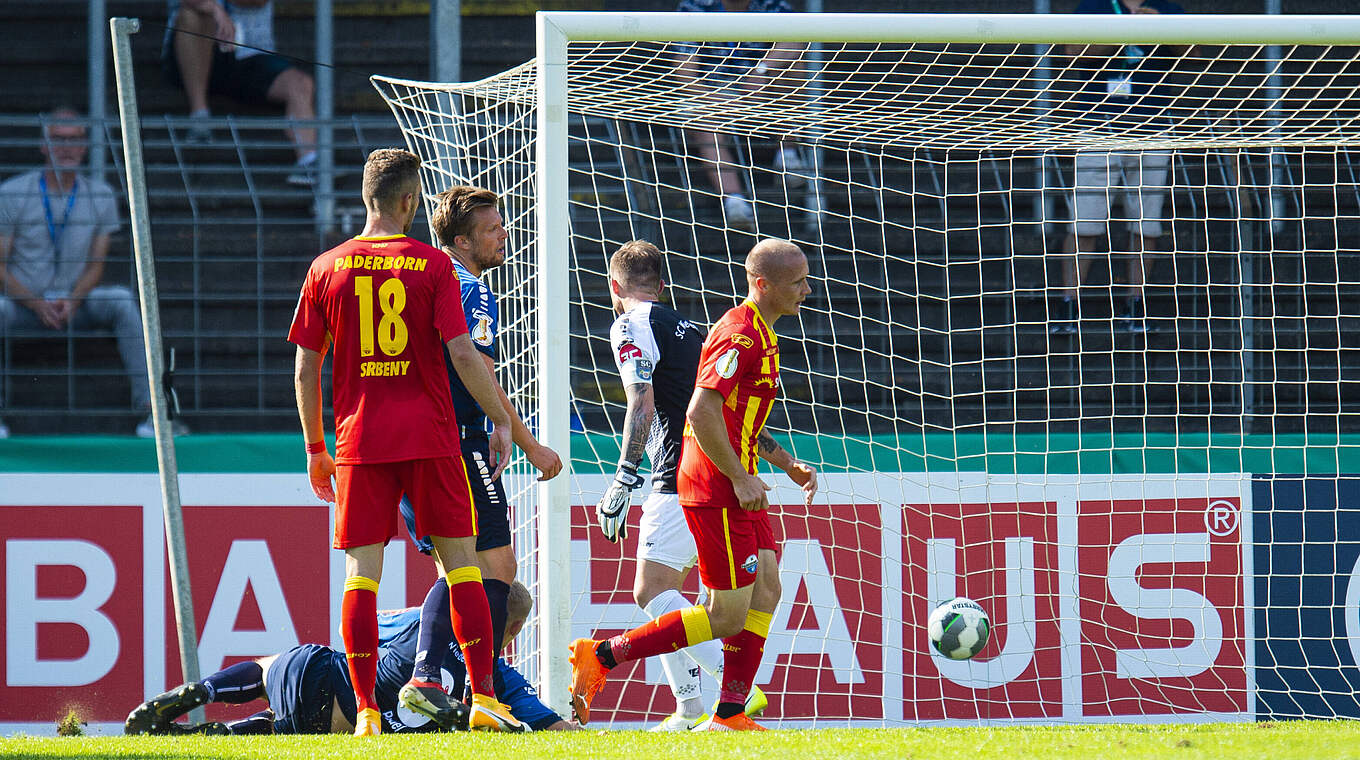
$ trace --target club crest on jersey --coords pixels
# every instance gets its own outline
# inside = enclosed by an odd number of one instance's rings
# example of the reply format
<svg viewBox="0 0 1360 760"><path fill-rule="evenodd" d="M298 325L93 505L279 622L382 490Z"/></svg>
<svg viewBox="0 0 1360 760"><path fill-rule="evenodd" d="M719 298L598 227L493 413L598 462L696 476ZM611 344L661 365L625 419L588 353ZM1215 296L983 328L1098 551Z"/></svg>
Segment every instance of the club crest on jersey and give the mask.
<svg viewBox="0 0 1360 760"><path fill-rule="evenodd" d="M758 566L757 554L750 554L742 564L742 570L749 574L755 574Z"/></svg>
<svg viewBox="0 0 1360 760"><path fill-rule="evenodd" d="M640 357L634 362L634 366L637 378L641 381L651 382L653 371L653 365L651 361L645 358Z"/></svg>
<svg viewBox="0 0 1360 760"><path fill-rule="evenodd" d="M732 348L722 355L718 359L715 363L715 370L719 376L725 379L729 379L734 375L738 367L739 353L738 349Z"/></svg>
<svg viewBox="0 0 1360 760"><path fill-rule="evenodd" d="M489 346L493 342L494 336L492 327L493 321L490 315L486 312L480 309L476 309L472 314L477 321L470 331L470 336L473 341L479 345L484 346Z"/></svg>
<svg viewBox="0 0 1360 760"><path fill-rule="evenodd" d="M749 348L753 346L753 341L749 336L738 333L732 335L730 339L733 344L744 347Z"/></svg>

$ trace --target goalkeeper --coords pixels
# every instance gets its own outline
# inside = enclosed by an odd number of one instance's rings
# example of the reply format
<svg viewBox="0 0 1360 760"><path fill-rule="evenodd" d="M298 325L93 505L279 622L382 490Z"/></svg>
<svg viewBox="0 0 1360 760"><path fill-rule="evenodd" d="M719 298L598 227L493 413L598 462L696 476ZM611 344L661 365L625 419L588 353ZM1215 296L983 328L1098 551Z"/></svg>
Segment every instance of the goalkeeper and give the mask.
<svg viewBox="0 0 1360 760"><path fill-rule="evenodd" d="M318 644L304 644L275 655L233 665L196 682L182 685L141 704L126 718L126 734L292 734L349 733L353 730L355 703L344 653ZM398 691L410 677L414 666L420 608L379 613L380 653L375 691L384 733L427 733L441 730L439 724L418 712L404 714L398 708ZM496 659L494 676L497 693L517 719L534 730L567 730L575 728L543 704L525 678L501 659ZM209 703L244 704L264 698L271 708L234 723L181 724L173 722L193 708ZM513 638L526 620L533 603L527 588L517 582L510 587L508 633ZM457 642L450 642L445 681L461 686L466 672ZM467 707L455 702L459 717L457 728L467 728Z"/></svg>
<svg viewBox="0 0 1360 760"><path fill-rule="evenodd" d="M615 478L596 508L599 525L607 539L615 542L625 537L632 492L644 483L637 470L645 449L652 466L652 489L643 502L633 596L651 619L693 606L678 590L697 559L697 548L679 503L677 478L686 408L693 393L705 331L659 300L663 291L662 252L650 242L632 241L621 246L609 260L610 303L619 315L610 329L610 342L627 397L621 456ZM652 730L684 731L705 717L700 690L700 668L721 682L723 655L719 641L707 641L660 657L677 710ZM766 707L764 694L754 688L746 708L752 715Z"/></svg>

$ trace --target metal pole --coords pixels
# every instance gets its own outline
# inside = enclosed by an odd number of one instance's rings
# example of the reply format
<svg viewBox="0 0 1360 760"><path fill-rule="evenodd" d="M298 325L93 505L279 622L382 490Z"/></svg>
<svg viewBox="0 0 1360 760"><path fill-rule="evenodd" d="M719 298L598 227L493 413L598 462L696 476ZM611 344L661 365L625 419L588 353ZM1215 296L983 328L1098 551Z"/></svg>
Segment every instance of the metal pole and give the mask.
<svg viewBox="0 0 1360 760"><path fill-rule="evenodd" d="M461 82L461 0L431 0L430 61L429 69L432 80L438 82Z"/></svg>
<svg viewBox="0 0 1360 760"><path fill-rule="evenodd" d="M567 39L542 11L537 14L537 134L536 157L538 238L536 242L539 341L538 372L540 442L563 455L565 468L559 476L538 485L539 625L540 637L540 696L559 714L567 715L570 671L565 655L571 640L571 445L569 397L569 313L568 296L570 245L568 176L567 67Z"/></svg>
<svg viewBox="0 0 1360 760"><path fill-rule="evenodd" d="M821 144L821 134L817 133L817 141L812 150L812 175L809 198L808 221L813 233L817 235L817 244L822 243L822 223L826 205L824 198L824 185L822 180L825 163L825 151ZM821 42L810 43L808 54L810 85L810 93L812 97L812 109L821 111L825 87L822 78L825 59L824 47ZM808 0L806 12L820 14L824 10L822 0Z"/></svg>
<svg viewBox="0 0 1360 760"><path fill-rule="evenodd" d="M1033 54L1037 59L1033 85L1039 92L1036 108L1040 116L1046 116L1052 109L1051 97L1052 73L1050 56L1051 45L1037 44L1032 47ZM1054 200L1048 192L1047 161L1045 154L1041 153L1036 159L1039 192L1034 200L1033 211L1036 220L1040 221L1042 234L1046 236L1050 231L1052 217L1054 213ZM1034 14L1043 15L1051 13L1051 0L1034 0Z"/></svg>
<svg viewBox="0 0 1360 760"><path fill-rule="evenodd" d="M105 54L107 41L105 36L106 0L89 0L89 6L87 23L88 53L87 69L88 97L87 114L90 121L89 135L89 168L92 176L101 181L106 179L104 175L107 162L104 120L106 116L106 61Z"/></svg>
<svg viewBox="0 0 1360 760"><path fill-rule="evenodd" d="M171 585L184 681L199 681L199 664L174 444L162 379L165 371L155 268L150 227L138 109L129 37L140 29L139 19L118 17L110 19L134 251L138 279L158 465L162 495ZM193 722L203 722L202 707L191 712Z"/></svg>
<svg viewBox="0 0 1360 760"><path fill-rule="evenodd" d="M334 229L335 192L334 187L334 130L333 126L335 97L334 70L331 65L334 59L333 0L316 0L316 55L318 64L315 68L316 94L318 152L316 198L316 227L318 234L322 235Z"/></svg>

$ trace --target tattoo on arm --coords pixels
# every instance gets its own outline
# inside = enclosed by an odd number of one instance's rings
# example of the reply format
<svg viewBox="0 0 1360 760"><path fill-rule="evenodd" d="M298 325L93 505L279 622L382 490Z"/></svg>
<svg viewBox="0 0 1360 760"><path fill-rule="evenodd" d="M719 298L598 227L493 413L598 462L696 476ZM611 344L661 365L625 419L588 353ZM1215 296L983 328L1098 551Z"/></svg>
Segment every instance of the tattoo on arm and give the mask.
<svg viewBox="0 0 1360 760"><path fill-rule="evenodd" d="M773 465L782 469L786 468L794 461L794 457L780 446L768 432L762 429L757 437L757 448L759 456Z"/></svg>
<svg viewBox="0 0 1360 760"><path fill-rule="evenodd" d="M638 403L648 396L651 386L644 383L636 383L627 388L629 401L627 413L625 418L623 436L623 458L634 464L640 463L649 437L655 408L650 404Z"/></svg>

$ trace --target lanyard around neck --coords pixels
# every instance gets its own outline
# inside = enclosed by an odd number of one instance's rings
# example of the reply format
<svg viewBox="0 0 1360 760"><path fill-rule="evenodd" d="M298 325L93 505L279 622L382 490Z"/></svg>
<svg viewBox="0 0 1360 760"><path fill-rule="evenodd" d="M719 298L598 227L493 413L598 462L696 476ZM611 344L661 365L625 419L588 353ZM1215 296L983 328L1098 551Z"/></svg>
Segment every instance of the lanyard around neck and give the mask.
<svg viewBox="0 0 1360 760"><path fill-rule="evenodd" d="M65 209L60 224L55 222L50 200L45 173L40 178L40 186L47 227L57 263L59 263L62 255L60 243L75 203L78 191L78 178L73 181L71 189L67 196Z"/></svg>

